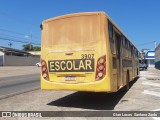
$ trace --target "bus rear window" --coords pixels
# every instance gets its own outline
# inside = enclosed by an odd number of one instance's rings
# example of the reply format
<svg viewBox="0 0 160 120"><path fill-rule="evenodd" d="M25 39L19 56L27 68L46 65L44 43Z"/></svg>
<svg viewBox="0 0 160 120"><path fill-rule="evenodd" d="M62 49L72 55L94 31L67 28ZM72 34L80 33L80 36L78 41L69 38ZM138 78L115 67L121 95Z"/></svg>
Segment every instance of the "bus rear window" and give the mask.
<svg viewBox="0 0 160 120"><path fill-rule="evenodd" d="M49 21L49 22L45 24L44 34L44 38L42 38L46 41L43 41L43 46L50 47L54 46L55 45L74 45L72 44L84 45L87 43L97 42L100 34L100 17L99 19L98 15L93 15L91 16L77 16L64 18L56 20Z"/></svg>

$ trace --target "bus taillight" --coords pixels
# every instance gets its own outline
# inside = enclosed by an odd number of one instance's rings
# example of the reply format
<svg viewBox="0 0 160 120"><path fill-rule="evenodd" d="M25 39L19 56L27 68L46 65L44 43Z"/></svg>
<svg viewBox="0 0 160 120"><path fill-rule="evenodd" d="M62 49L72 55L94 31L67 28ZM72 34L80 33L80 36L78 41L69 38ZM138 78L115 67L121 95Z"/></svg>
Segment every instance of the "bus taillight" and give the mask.
<svg viewBox="0 0 160 120"><path fill-rule="evenodd" d="M100 57L97 62L96 73L96 75L95 79L97 80L101 80L103 77L104 79L104 77L106 74L106 55L105 55L101 57Z"/></svg>
<svg viewBox="0 0 160 120"><path fill-rule="evenodd" d="M49 76L46 62L43 60L41 60L41 69L42 75L45 80L49 80Z"/></svg>

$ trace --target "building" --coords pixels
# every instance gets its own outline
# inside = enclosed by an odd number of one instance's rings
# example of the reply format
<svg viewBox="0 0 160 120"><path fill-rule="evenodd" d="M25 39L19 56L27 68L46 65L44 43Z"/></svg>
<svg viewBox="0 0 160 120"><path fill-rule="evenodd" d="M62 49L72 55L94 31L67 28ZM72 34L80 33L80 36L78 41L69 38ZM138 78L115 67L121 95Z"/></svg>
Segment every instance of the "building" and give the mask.
<svg viewBox="0 0 160 120"><path fill-rule="evenodd" d="M4 59L3 61L4 57L4 52L0 51L0 66L3 66L3 63Z"/></svg>
<svg viewBox="0 0 160 120"><path fill-rule="evenodd" d="M27 56L31 55L31 54L25 51L20 50L11 48L5 47L0 46L0 51L4 53L6 55L20 56Z"/></svg>
<svg viewBox="0 0 160 120"><path fill-rule="evenodd" d="M156 47L155 52L155 68L160 69L160 44Z"/></svg>
<svg viewBox="0 0 160 120"><path fill-rule="evenodd" d="M11 48L5 47L0 46L0 66L32 66L36 64L36 63L40 61L40 57L39 56L35 56L25 51L20 50Z"/></svg>
<svg viewBox="0 0 160 120"><path fill-rule="evenodd" d="M148 66L149 67L155 67L155 50L152 49L145 52L145 58L143 59L145 59Z"/></svg>
<svg viewBox="0 0 160 120"><path fill-rule="evenodd" d="M41 51L28 51L28 53L30 53L32 55L36 56L40 56L41 55Z"/></svg>

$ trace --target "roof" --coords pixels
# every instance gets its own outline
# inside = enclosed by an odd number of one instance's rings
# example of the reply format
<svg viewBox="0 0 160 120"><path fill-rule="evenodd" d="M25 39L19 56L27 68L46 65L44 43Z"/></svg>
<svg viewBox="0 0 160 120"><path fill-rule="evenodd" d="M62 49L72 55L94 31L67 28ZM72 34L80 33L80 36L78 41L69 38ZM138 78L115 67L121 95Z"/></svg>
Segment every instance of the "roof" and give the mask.
<svg viewBox="0 0 160 120"><path fill-rule="evenodd" d="M31 53L29 53L25 51L11 48L0 46L0 51L7 53L6 52L12 53L25 54L29 55Z"/></svg>
<svg viewBox="0 0 160 120"><path fill-rule="evenodd" d="M145 53L151 52L155 52L155 51L154 47L153 49L145 50Z"/></svg>

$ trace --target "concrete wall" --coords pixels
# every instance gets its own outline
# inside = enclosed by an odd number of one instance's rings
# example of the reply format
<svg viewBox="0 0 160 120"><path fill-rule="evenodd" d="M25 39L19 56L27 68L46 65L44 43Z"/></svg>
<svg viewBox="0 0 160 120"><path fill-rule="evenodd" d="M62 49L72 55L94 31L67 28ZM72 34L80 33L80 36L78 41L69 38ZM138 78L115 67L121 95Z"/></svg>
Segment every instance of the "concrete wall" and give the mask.
<svg viewBox="0 0 160 120"><path fill-rule="evenodd" d="M3 66L3 55L0 55L0 66Z"/></svg>
<svg viewBox="0 0 160 120"><path fill-rule="evenodd" d="M0 51L0 56L4 55L4 53Z"/></svg>
<svg viewBox="0 0 160 120"><path fill-rule="evenodd" d="M160 69L160 43L155 50L155 67L158 69Z"/></svg>
<svg viewBox="0 0 160 120"><path fill-rule="evenodd" d="M0 51L0 66L3 66L3 59L4 53Z"/></svg>
<svg viewBox="0 0 160 120"><path fill-rule="evenodd" d="M15 56L10 56L4 55L4 66L33 66L38 62L40 62L40 57L30 57L32 56L27 57Z"/></svg>
<svg viewBox="0 0 160 120"><path fill-rule="evenodd" d="M155 67L155 59L147 59L147 63L148 67Z"/></svg>

